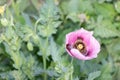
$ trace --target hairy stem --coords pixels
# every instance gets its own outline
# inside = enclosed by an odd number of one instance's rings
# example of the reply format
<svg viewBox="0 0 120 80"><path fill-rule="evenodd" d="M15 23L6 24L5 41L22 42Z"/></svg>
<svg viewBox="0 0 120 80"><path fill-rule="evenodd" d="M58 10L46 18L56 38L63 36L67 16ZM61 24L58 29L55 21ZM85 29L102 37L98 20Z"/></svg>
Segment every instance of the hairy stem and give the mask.
<svg viewBox="0 0 120 80"><path fill-rule="evenodd" d="M44 48L43 51L43 67L45 72L44 75L44 80L47 80L47 76L46 71L47 68L45 67L47 66L46 63L46 51L47 45L48 47L48 38L46 38L46 44L45 45L46 48Z"/></svg>

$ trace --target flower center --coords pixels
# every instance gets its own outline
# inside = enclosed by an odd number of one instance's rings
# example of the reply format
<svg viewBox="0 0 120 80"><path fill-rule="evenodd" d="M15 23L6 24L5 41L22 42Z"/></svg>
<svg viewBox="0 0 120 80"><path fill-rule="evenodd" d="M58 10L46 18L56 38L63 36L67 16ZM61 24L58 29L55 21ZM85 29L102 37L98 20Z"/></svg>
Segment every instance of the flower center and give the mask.
<svg viewBox="0 0 120 80"><path fill-rule="evenodd" d="M86 47L84 43L81 39L77 39L79 40L76 40L73 47L77 49L78 50L80 50L78 51L84 55L86 55L87 49L86 51Z"/></svg>
<svg viewBox="0 0 120 80"><path fill-rule="evenodd" d="M83 44L78 44L77 47L78 50L82 50L84 48Z"/></svg>

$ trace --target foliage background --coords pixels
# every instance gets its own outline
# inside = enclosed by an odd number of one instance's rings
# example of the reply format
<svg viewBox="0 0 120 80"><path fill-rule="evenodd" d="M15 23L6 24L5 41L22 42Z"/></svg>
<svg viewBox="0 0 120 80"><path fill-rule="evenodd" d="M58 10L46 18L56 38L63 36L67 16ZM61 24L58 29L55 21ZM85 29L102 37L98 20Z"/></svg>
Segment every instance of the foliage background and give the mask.
<svg viewBox="0 0 120 80"><path fill-rule="evenodd" d="M0 0L0 5L5 7L5 11L0 16L0 80L120 80L120 23L120 0ZM96 59L91 60L87 61L83 61L70 57L65 50L65 35L70 32L81 28L82 27L90 31L94 31L94 35L99 41L101 45L101 51ZM85 14L85 21L81 22L80 14Z"/></svg>

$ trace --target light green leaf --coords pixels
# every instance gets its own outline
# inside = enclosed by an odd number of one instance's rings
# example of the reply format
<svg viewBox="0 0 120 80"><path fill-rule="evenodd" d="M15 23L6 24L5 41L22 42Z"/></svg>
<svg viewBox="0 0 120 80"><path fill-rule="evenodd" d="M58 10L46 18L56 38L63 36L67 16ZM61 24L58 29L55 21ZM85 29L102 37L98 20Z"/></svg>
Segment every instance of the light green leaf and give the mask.
<svg viewBox="0 0 120 80"><path fill-rule="evenodd" d="M118 60L120 60L120 38L116 39L115 39L110 42L110 44L107 44L107 49L108 51L111 55L115 61Z"/></svg>
<svg viewBox="0 0 120 80"><path fill-rule="evenodd" d="M69 15L65 18L70 19L74 22L80 22L80 18L79 20L78 15L77 13L69 13L71 14L67 14Z"/></svg>
<svg viewBox="0 0 120 80"><path fill-rule="evenodd" d="M109 21L103 20L100 24L96 26L94 31L96 36L103 37L101 38L106 38L113 37L120 36L120 32L118 31L117 31L116 27L113 26Z"/></svg>
<svg viewBox="0 0 120 80"><path fill-rule="evenodd" d="M114 6L112 4L104 3L100 4L96 3L94 5L95 11L97 15L100 15L105 16L103 17L111 20L115 17L114 16L116 13L114 9Z"/></svg>
<svg viewBox="0 0 120 80"><path fill-rule="evenodd" d="M104 66L102 66L101 70L101 74L99 78L96 80L112 80L112 78L111 74L112 68L113 68L111 63L106 63L108 64L104 64Z"/></svg>
<svg viewBox="0 0 120 80"><path fill-rule="evenodd" d="M86 80L93 80L98 77L100 76L101 72L102 71L97 71L93 72L88 75L88 79Z"/></svg>
<svg viewBox="0 0 120 80"><path fill-rule="evenodd" d="M59 11L57 7L53 1L54 0L46 0L46 2L41 6L40 11L40 15L41 21L46 22L44 21L48 21L52 19L52 20L56 20L59 19L60 16L58 15Z"/></svg>
<svg viewBox="0 0 120 80"><path fill-rule="evenodd" d="M103 38L107 38L112 37L119 36L119 35L118 31L114 28L110 27L98 27L96 28L95 29L95 35L98 36L102 37Z"/></svg>
<svg viewBox="0 0 120 80"><path fill-rule="evenodd" d="M23 72L27 75L29 79L34 80L34 74L33 76L34 68L36 65L35 66L35 61L32 55L29 56L25 58L27 59L25 60L23 65L22 68Z"/></svg>
<svg viewBox="0 0 120 80"><path fill-rule="evenodd" d="M20 69L24 61L24 60L23 56L19 53L15 52L17 53L13 53L12 52L11 57L14 62L13 66L17 69Z"/></svg>
<svg viewBox="0 0 120 80"><path fill-rule="evenodd" d="M119 14L120 12L120 1L117 1L114 3L115 9Z"/></svg>
<svg viewBox="0 0 120 80"><path fill-rule="evenodd" d="M23 71L17 70L19 71L15 70L11 72L12 75L15 80L25 80L26 75L21 72Z"/></svg>
<svg viewBox="0 0 120 80"><path fill-rule="evenodd" d="M62 1L61 5L60 5L64 13L69 15L70 12L70 14L75 13L85 13L83 12L88 13L93 13L94 11L92 4L92 1L86 0L68 0L66 1Z"/></svg>
<svg viewBox="0 0 120 80"><path fill-rule="evenodd" d="M56 33L57 29L56 29L61 23L62 22L58 20L60 17L59 13L59 9L57 7L54 3L53 1L49 0L48 0L41 6L40 11L40 18L36 21L36 25L38 25L37 27L38 33L40 36L47 37L51 36L51 35ZM39 25L38 24L39 22Z"/></svg>

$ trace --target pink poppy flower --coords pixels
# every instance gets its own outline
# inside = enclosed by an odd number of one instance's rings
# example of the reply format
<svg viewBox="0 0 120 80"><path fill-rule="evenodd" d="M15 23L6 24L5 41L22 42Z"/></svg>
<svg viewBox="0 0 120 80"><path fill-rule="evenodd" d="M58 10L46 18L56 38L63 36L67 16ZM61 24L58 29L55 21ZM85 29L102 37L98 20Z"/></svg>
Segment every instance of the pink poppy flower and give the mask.
<svg viewBox="0 0 120 80"><path fill-rule="evenodd" d="M82 28L81 29L73 32L68 33L66 36L66 50L70 56L74 57L81 60L89 60L97 57L97 56L100 51L100 45L98 41L93 37L93 32L92 31L88 31Z"/></svg>

